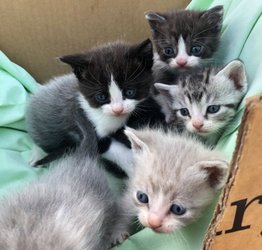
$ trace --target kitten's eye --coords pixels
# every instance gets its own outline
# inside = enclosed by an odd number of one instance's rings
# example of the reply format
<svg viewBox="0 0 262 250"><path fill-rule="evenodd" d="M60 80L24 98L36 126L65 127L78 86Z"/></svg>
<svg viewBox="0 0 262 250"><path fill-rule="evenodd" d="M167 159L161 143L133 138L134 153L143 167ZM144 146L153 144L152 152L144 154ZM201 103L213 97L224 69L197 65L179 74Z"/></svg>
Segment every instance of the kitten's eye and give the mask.
<svg viewBox="0 0 262 250"><path fill-rule="evenodd" d="M185 208L176 204L173 204L170 209L171 212L176 215L181 215L185 214L186 210Z"/></svg>
<svg viewBox="0 0 262 250"><path fill-rule="evenodd" d="M174 55L174 49L171 47L167 47L163 49L164 54L168 56Z"/></svg>
<svg viewBox="0 0 262 250"><path fill-rule="evenodd" d="M191 47L190 52L192 55L196 56L200 56L202 54L203 50L204 47L200 45L195 45Z"/></svg>
<svg viewBox="0 0 262 250"><path fill-rule="evenodd" d="M131 88L124 90L124 96L128 98L133 98L136 94L136 90L137 89Z"/></svg>
<svg viewBox="0 0 262 250"><path fill-rule="evenodd" d="M207 113L212 113L210 114L217 113L220 109L220 105L211 105L207 107Z"/></svg>
<svg viewBox="0 0 262 250"><path fill-rule="evenodd" d="M97 101L101 103L104 103L108 101L108 96L105 94L99 94L95 95L96 102Z"/></svg>
<svg viewBox="0 0 262 250"><path fill-rule="evenodd" d="M148 196L144 193L140 191L138 191L136 197L137 195L137 199L142 203L148 203Z"/></svg>
<svg viewBox="0 0 262 250"><path fill-rule="evenodd" d="M183 108L179 110L181 111L180 112L182 116L189 116L189 112L187 108Z"/></svg>

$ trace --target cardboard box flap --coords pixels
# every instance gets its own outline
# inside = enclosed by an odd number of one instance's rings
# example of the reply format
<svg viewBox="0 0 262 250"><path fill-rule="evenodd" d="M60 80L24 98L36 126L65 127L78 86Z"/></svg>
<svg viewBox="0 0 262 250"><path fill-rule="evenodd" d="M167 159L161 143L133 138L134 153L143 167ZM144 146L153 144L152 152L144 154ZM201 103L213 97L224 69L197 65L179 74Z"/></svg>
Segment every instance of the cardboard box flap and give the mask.
<svg viewBox="0 0 262 250"><path fill-rule="evenodd" d="M262 162L262 96L255 96L247 100L246 108L239 131L237 143L232 162L232 166L229 179L223 192L219 203L216 208L214 216L207 233L204 243L204 250L233 250L242 248L255 250L262 249Z"/></svg>

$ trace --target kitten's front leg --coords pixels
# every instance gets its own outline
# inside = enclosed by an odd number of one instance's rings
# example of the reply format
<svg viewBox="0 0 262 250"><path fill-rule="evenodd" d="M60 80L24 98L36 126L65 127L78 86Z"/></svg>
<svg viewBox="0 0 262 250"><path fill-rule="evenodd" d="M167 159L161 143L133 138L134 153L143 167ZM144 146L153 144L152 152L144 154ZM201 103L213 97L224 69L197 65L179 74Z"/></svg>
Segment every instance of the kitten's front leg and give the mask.
<svg viewBox="0 0 262 250"><path fill-rule="evenodd" d="M112 246L119 244L120 244L129 237L129 227L132 220L135 215L135 211L131 203L131 199L130 194L126 192L122 198L117 202L118 210L117 219L114 225L114 229L111 235L110 240Z"/></svg>
<svg viewBox="0 0 262 250"><path fill-rule="evenodd" d="M113 139L112 140L110 146L107 151L102 154L102 157L117 164L122 170L126 172L126 173L129 177L132 175L133 171L133 154L131 150L123 144Z"/></svg>

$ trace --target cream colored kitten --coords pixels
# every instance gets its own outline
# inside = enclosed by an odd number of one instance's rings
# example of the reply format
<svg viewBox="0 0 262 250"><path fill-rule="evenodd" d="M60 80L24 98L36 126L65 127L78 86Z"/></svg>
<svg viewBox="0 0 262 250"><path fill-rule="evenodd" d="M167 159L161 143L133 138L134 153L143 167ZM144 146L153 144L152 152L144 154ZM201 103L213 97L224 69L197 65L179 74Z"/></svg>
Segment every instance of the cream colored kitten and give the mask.
<svg viewBox="0 0 262 250"><path fill-rule="evenodd" d="M205 207L211 202L214 197L216 192L223 187L227 179L229 166L226 160L217 151L211 150L199 142L192 138L179 135L171 132L165 133L160 130L152 130L146 129L139 131L127 128L125 132L131 142L134 156L134 173L130 180L126 196L124 202L128 209L135 213L142 225L160 233L170 233L179 228L193 221L200 216Z"/></svg>

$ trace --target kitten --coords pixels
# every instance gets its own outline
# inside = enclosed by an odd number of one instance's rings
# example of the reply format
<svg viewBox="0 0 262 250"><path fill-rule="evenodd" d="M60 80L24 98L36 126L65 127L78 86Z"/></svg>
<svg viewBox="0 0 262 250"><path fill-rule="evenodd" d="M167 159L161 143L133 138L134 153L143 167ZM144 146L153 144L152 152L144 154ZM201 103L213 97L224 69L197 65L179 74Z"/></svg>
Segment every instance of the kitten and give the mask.
<svg viewBox="0 0 262 250"><path fill-rule="evenodd" d="M33 162L33 165L42 165L58 158L69 149L77 146L83 137L77 125L79 123L86 125L86 132L95 129L99 140L105 138L116 131L124 125L137 104L146 98L149 94L149 90L152 83L152 72L153 58L152 45L149 39L137 45L132 45L121 42L110 43L90 50L86 53L65 56L59 59L73 68L74 73L57 77L51 80L46 84L40 87L37 92L33 95L27 109L27 114L26 118L28 127L28 131L35 143L47 153L46 157L40 160ZM103 151L103 141L110 145L110 140L102 140L100 149Z"/></svg>
<svg viewBox="0 0 262 250"><path fill-rule="evenodd" d="M174 81L172 85L160 83L156 83L155 86L160 93L160 97L169 109L166 115L167 121L172 123L173 121L174 126L181 126L184 130L197 135L209 144L215 144L225 128L234 117L238 106L247 91L247 81L244 64L238 60L234 60L222 68L212 67L197 70L189 74L182 74Z"/></svg>
<svg viewBox="0 0 262 250"><path fill-rule="evenodd" d="M144 129L138 131L128 128L125 132L131 142L134 156L134 175L130 178L127 191L123 202L138 218L141 224L159 233L171 233L175 230L190 223L199 217L208 204L212 201L217 191L223 187L227 179L229 166L222 156L217 152L211 150L195 139L188 137L182 136L170 131L166 133L161 130Z"/></svg>
<svg viewBox="0 0 262 250"><path fill-rule="evenodd" d="M182 70L198 66L207 59L212 57L215 51L218 49L223 18L223 6L217 6L205 11L186 10L178 11L169 11L164 13L160 13L149 11L145 13L145 16L148 21L151 28L153 38L156 51L155 56L155 63L158 68L168 67L173 69Z"/></svg>
<svg viewBox="0 0 262 250"><path fill-rule="evenodd" d="M50 169L49 172L43 175L36 181L29 184L20 190L10 194L0 200L0 249L11 250L44 250L48 249L65 250L106 250L113 244L122 242L128 235L125 227L126 223L122 224L125 220L121 208L114 200L113 195L110 191L104 171L98 165L96 158L89 155L97 150L91 149L92 142L96 143L96 135L93 136L89 135L85 145L80 144L76 151L62 157L55 168Z"/></svg>
<svg viewBox="0 0 262 250"><path fill-rule="evenodd" d="M150 11L146 12L145 16L148 21L151 28L154 43L156 51L154 55L154 63L153 70L154 76L158 79L159 75L170 75L177 76L181 71L190 70L199 66L205 62L210 62L212 57L219 47L220 36L223 18L223 6L217 6L209 10L203 11L184 10L180 11L171 11L163 13L158 13ZM159 96L156 89L152 88L151 97L138 105L135 113L130 118L127 124L131 127L138 128L148 125L154 127L161 125L167 126L166 120L169 120L165 116L168 112L168 108Z"/></svg>

